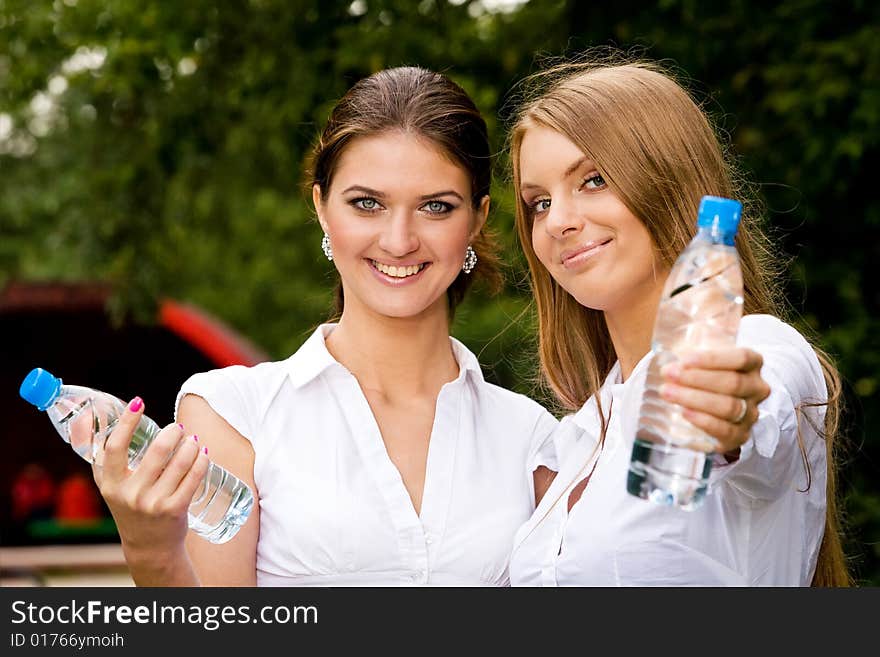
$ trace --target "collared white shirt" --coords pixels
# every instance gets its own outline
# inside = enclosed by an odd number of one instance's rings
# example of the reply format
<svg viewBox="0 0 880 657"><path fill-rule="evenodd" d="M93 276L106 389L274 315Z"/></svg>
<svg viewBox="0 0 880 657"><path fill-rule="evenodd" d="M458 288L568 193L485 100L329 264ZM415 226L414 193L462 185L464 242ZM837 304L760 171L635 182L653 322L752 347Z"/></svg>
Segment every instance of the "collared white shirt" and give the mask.
<svg viewBox="0 0 880 657"><path fill-rule="evenodd" d="M826 502L826 444L812 427L824 427L824 407L803 408L800 427L811 475L810 483L798 445L796 406L804 402L826 401L827 394L822 371L814 351L794 328L768 315L750 315L742 318L737 343L763 354L762 376L773 392L759 407L760 416L736 463L722 464L714 458L708 493L701 507L692 512L657 505L628 494L626 479L649 357L642 358L625 384L621 382L619 362L611 371L600 391L604 414L612 407L604 446L598 446L599 420L594 398L579 411L561 420L555 438L561 470L531 518L517 533L510 568L512 585L577 586L804 586L811 582L824 529ZM567 512L570 490L596 466L580 500Z"/></svg>
<svg viewBox="0 0 880 657"><path fill-rule="evenodd" d="M257 584L262 586L331 585L508 585L508 562L513 535L534 509L533 469L541 464L557 469L551 435L558 421L533 399L485 382L477 358L459 341L449 338L460 370L457 378L440 388L430 440L421 512L417 514L399 472L389 457L372 411L355 377L329 354L324 341L336 325L324 324L289 359L250 367L234 366L194 375L183 384L176 403L188 392L203 397L215 411L252 444L255 454L254 475L259 497L260 529L257 550Z"/></svg>

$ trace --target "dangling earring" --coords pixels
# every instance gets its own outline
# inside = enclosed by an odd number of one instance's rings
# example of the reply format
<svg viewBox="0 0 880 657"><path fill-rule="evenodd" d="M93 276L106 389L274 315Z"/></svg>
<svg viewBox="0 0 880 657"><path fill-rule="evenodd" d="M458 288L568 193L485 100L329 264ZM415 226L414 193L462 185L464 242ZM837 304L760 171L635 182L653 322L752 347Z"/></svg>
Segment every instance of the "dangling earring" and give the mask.
<svg viewBox="0 0 880 657"><path fill-rule="evenodd" d="M329 235L325 232L322 239L321 243L321 247L323 252L329 261L333 261L333 255Z"/></svg>
<svg viewBox="0 0 880 657"><path fill-rule="evenodd" d="M477 255L475 251L471 245L468 245L463 265L461 270L466 274L470 274L474 268L477 262Z"/></svg>

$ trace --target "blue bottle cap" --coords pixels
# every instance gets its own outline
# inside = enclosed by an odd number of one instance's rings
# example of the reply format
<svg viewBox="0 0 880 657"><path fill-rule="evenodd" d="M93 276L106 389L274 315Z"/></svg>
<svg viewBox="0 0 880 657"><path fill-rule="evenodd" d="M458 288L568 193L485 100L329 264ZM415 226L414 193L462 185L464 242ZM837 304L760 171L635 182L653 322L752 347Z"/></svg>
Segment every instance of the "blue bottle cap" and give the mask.
<svg viewBox="0 0 880 657"><path fill-rule="evenodd" d="M42 411L48 409L52 404L60 392L62 384L61 380L42 368L34 368L25 378L21 385L19 390L21 397Z"/></svg>
<svg viewBox="0 0 880 657"><path fill-rule="evenodd" d="M702 197L699 208L697 226L702 227L716 227L726 233L735 234L741 217L742 205L738 200L706 195Z"/></svg>

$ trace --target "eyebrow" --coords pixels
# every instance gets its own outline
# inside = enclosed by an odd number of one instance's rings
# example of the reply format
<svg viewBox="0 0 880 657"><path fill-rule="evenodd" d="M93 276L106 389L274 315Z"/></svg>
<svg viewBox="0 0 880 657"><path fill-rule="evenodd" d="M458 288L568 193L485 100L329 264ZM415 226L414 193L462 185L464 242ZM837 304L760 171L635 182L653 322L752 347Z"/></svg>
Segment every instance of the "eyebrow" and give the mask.
<svg viewBox="0 0 880 657"><path fill-rule="evenodd" d="M427 200L433 198L445 196L453 196L457 198L461 201L464 201L464 199L461 194L460 194L454 190L445 190L430 194L421 196L419 200Z"/></svg>
<svg viewBox="0 0 880 657"><path fill-rule="evenodd" d="M341 193L346 194L352 192L357 192L365 194L379 198L384 198L386 195L382 192L366 187L358 185L354 185L347 188Z"/></svg>
<svg viewBox="0 0 880 657"><path fill-rule="evenodd" d="M378 190L363 186L355 185L345 189L342 193L345 194L352 192L362 193L382 199L382 198L386 198L386 194ZM453 196L457 198L461 201L464 201L463 196L454 190L442 190L434 193L423 195L418 198L422 201L445 196Z"/></svg>
<svg viewBox="0 0 880 657"><path fill-rule="evenodd" d="M566 178L573 174L576 171L583 166L583 164L589 161L588 156L582 156L565 170L563 177ZM521 189L540 189L539 185L528 183L521 183Z"/></svg>

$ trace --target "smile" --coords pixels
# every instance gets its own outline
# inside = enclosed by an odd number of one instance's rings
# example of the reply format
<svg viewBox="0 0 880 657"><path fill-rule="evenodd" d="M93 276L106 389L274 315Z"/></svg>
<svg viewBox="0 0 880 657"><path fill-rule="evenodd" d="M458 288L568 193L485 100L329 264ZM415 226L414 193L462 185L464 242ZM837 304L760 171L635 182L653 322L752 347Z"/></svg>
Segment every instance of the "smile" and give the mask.
<svg viewBox="0 0 880 657"><path fill-rule="evenodd" d="M578 267L591 259L604 250L606 246L612 242L612 238L602 240L592 241L574 249L563 251L561 255L561 263L565 268L570 269Z"/></svg>
<svg viewBox="0 0 880 657"><path fill-rule="evenodd" d="M405 282L408 283L420 277L420 275L430 264L425 262L419 264L407 265L386 265L375 260L369 259L368 261L372 270L377 277L384 282L398 285Z"/></svg>

